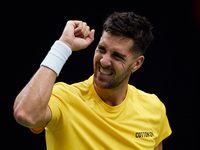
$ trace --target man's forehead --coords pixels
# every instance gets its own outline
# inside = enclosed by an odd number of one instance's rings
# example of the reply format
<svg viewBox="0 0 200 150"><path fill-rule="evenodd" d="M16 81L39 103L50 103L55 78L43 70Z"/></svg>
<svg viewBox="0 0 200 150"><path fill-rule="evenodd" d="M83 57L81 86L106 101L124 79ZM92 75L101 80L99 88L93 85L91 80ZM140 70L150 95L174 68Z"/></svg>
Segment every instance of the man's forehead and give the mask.
<svg viewBox="0 0 200 150"><path fill-rule="evenodd" d="M106 47L108 47L114 49L126 49L130 50L130 47L131 49L134 43L134 41L130 38L122 36L120 36L112 35L111 33L107 32L104 31L100 40L99 45Z"/></svg>
<svg viewBox="0 0 200 150"><path fill-rule="evenodd" d="M118 41L127 42L131 41L134 42L133 39L132 39L128 37L115 35L109 32L103 31L102 37L100 38L114 39Z"/></svg>

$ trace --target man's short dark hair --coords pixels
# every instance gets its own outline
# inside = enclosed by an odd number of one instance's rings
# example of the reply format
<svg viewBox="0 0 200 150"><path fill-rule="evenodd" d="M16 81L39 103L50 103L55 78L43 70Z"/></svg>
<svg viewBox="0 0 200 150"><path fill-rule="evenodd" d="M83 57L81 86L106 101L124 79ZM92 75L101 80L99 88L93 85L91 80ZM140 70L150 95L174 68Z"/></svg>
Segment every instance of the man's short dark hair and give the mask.
<svg viewBox="0 0 200 150"><path fill-rule="evenodd" d="M137 53L141 55L145 53L152 40L153 40L152 27L151 23L144 17L137 15L133 12L115 12L108 17L103 25L103 31L109 32L114 35L118 36L122 36L130 38L134 40L134 45L132 49L132 51Z"/></svg>

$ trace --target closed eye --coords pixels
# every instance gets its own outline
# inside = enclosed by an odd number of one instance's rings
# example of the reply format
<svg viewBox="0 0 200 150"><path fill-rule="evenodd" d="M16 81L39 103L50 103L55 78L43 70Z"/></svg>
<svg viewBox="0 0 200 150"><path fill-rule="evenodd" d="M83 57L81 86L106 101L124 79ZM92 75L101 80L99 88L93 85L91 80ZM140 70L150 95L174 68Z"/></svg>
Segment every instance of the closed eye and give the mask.
<svg viewBox="0 0 200 150"><path fill-rule="evenodd" d="M115 52L113 53L114 59L115 57L118 61L118 59L123 60L125 60L126 55L121 54L117 52Z"/></svg>
<svg viewBox="0 0 200 150"><path fill-rule="evenodd" d="M100 52L105 53L106 51L105 47L99 45L98 48Z"/></svg>
<svg viewBox="0 0 200 150"><path fill-rule="evenodd" d="M117 60L121 61L125 61L126 55L120 53L116 51L113 51L112 53L112 57ZM106 53L107 50L106 49L103 45L98 45L98 48L99 52L104 53Z"/></svg>
<svg viewBox="0 0 200 150"><path fill-rule="evenodd" d="M119 55L115 55L113 56L120 59L125 59Z"/></svg>

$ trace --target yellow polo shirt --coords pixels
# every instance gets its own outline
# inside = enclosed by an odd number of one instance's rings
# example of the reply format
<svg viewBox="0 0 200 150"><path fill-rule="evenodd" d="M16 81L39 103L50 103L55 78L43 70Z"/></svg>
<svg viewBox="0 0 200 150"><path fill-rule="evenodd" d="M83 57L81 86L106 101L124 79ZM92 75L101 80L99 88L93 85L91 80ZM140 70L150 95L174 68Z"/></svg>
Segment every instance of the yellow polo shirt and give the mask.
<svg viewBox="0 0 200 150"><path fill-rule="evenodd" d="M48 150L153 150L160 142L171 134L171 130L168 121L164 104L153 94L149 94L137 89L133 85L128 85L128 91L125 100L120 105L114 106L110 106L100 99L95 90L93 84L93 75L88 80L70 85L63 83L56 83L54 86L51 98L49 102L49 106L52 112L52 118L45 128L46 132L46 142ZM33 132L40 131L36 129L32 129Z"/></svg>

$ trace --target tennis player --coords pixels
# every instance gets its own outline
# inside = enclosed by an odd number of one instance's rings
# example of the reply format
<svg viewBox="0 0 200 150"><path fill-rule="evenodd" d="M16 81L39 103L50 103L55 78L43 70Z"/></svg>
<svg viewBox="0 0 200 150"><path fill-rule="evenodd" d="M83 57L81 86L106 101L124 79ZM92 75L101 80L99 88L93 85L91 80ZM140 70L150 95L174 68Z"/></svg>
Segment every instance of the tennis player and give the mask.
<svg viewBox="0 0 200 150"><path fill-rule="evenodd" d="M46 144L48 150L121 150L162 150L162 141L171 134L171 129L166 114L166 110L164 105L156 95L147 93L129 84L129 79L132 73L139 69L144 61L144 54L153 39L153 36L151 31L152 27L150 23L147 19L132 12L115 12L108 17L104 23L102 35L94 53L93 63L94 67L94 74L84 81L72 84L71 85L61 82L55 84L55 81L65 63L72 52L84 49L91 44L94 39L95 30L91 30L87 23L80 21L68 21L60 39L55 42L41 64L39 69L28 83L16 98L14 105L14 116L17 122L22 125L31 129L32 132L39 133L45 129L46 135ZM83 62L79 62L81 67L85 67Z"/></svg>

